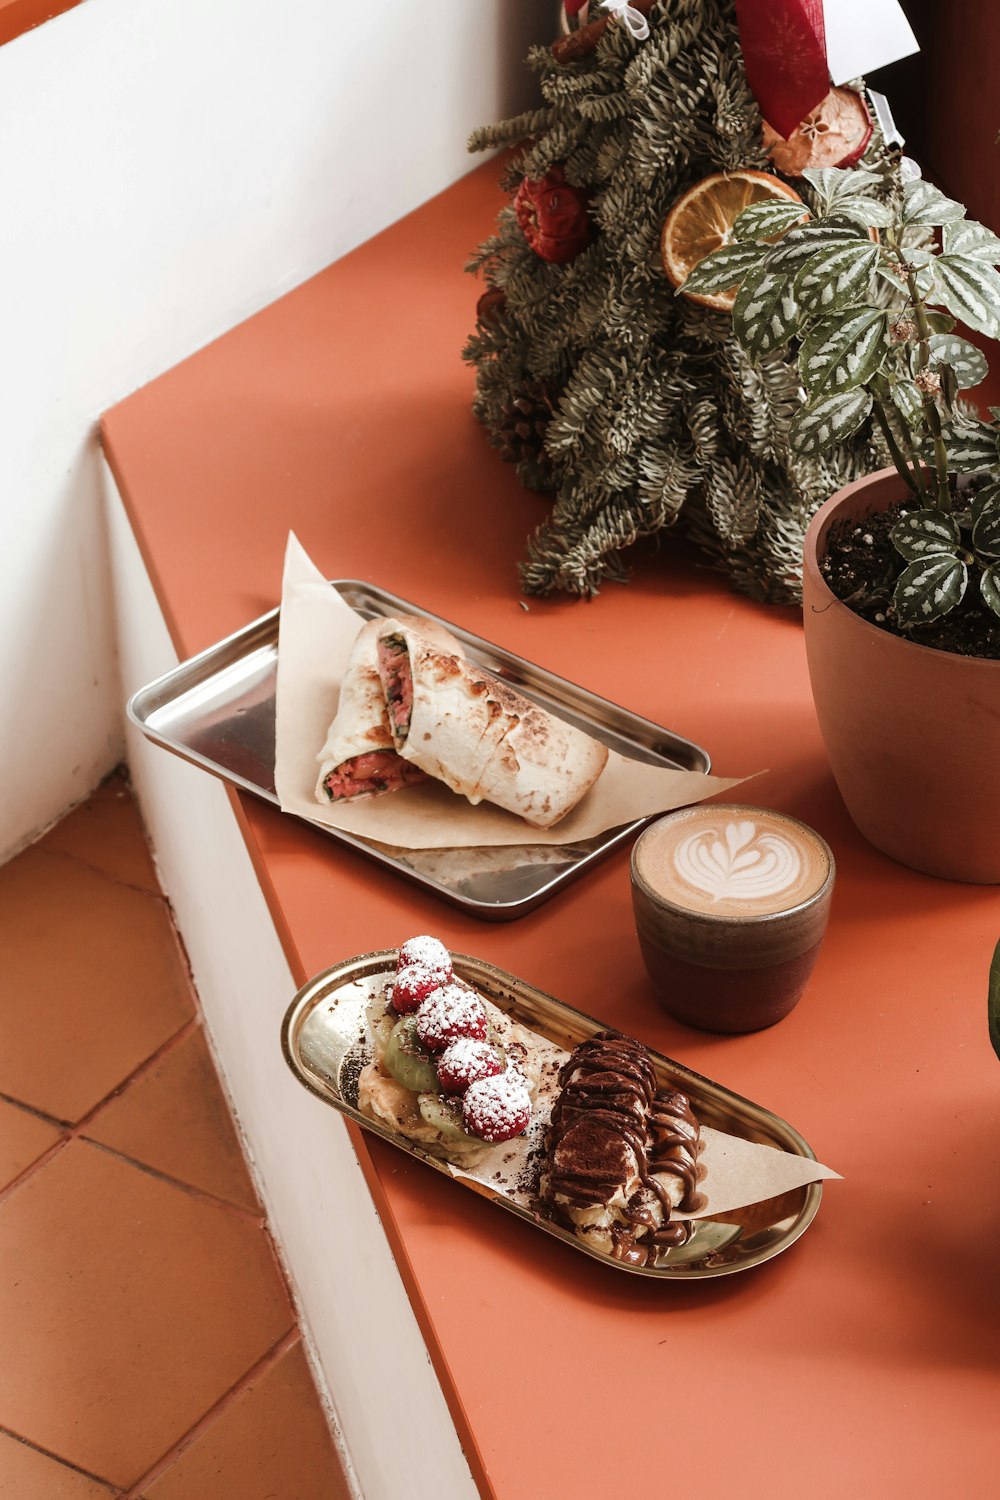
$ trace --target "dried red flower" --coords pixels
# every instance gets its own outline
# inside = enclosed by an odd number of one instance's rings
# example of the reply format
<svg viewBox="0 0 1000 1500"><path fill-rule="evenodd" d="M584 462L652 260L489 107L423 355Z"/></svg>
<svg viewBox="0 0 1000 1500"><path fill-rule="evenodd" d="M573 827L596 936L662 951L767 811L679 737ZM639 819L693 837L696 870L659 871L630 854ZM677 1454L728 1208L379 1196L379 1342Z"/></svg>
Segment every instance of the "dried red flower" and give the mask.
<svg viewBox="0 0 1000 1500"><path fill-rule="evenodd" d="M552 263L564 263L573 259L592 239L593 228L588 212L589 197L586 190L567 184L562 166L554 166L540 179L523 178L515 196L514 207L518 223L530 247L543 259Z"/></svg>

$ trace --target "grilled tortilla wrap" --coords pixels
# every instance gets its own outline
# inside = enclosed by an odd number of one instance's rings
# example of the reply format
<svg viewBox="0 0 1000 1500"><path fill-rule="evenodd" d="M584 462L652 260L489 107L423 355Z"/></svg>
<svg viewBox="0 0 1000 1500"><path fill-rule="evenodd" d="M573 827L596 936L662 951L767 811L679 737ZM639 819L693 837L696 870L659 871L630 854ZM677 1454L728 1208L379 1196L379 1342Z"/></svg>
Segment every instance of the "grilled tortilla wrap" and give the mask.
<svg viewBox="0 0 1000 1500"><path fill-rule="evenodd" d="M403 758L475 804L485 799L544 829L552 826L568 813L596 781L607 760L607 748L564 721L546 712L488 673L457 656L441 651L404 624L385 620L378 634L378 669L389 712L389 722L397 750Z"/></svg>
<svg viewBox="0 0 1000 1500"><path fill-rule="evenodd" d="M443 626L416 616L404 615L398 620L371 619L360 630L349 657L341 687L337 711L319 755L320 770L316 788L317 800L324 803L374 796L425 779L427 774L414 764L403 759L396 751L377 665L377 640L379 631L387 624L419 629L423 636L443 650L461 656L461 647Z"/></svg>

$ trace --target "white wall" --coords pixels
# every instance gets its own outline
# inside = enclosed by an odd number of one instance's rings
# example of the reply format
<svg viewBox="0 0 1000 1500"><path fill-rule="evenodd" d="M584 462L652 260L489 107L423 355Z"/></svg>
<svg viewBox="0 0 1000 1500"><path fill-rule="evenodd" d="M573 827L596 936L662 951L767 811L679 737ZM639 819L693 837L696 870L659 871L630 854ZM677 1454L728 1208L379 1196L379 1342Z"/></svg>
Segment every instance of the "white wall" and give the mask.
<svg viewBox="0 0 1000 1500"><path fill-rule="evenodd" d="M94 426L102 410L446 186L471 167L464 143L472 126L529 104L533 85L521 62L531 40L551 34L553 5L544 0L150 0L85 0L81 6L0 48L0 639L0 862L90 790L122 755L120 704Z"/></svg>

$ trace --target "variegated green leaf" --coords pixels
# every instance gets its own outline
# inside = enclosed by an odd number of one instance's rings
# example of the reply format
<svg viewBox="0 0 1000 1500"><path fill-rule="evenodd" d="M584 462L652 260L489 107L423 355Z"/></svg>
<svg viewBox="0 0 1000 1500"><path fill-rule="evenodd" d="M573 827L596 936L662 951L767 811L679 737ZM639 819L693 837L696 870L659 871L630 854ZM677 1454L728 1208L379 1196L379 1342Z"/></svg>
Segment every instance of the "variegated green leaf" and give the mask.
<svg viewBox="0 0 1000 1500"><path fill-rule="evenodd" d="M737 295L733 310L733 328L736 336L752 359L764 357L787 343L797 329L798 313L788 276L771 270L766 264L748 272Z"/></svg>
<svg viewBox="0 0 1000 1500"><path fill-rule="evenodd" d="M855 245L868 239L862 231L853 232L845 226L811 224L791 229L769 253L769 265L776 270L789 271L796 270L819 249L824 247L831 251L837 248Z"/></svg>
<svg viewBox="0 0 1000 1500"><path fill-rule="evenodd" d="M873 227L881 229L890 227L893 222L893 213L889 206L875 198L851 196L840 199L836 204L836 218L850 220L866 229Z"/></svg>
<svg viewBox="0 0 1000 1500"><path fill-rule="evenodd" d="M923 402L921 394L914 382L907 380L899 380L892 383L891 394L894 405L909 427L913 428L919 425L923 416Z"/></svg>
<svg viewBox="0 0 1000 1500"><path fill-rule="evenodd" d="M873 403L871 393L863 388L854 388L823 397L799 408L789 427L788 440L793 451L803 457L816 457L825 453L856 431L871 411Z"/></svg>
<svg viewBox="0 0 1000 1500"><path fill-rule="evenodd" d="M859 242L830 251L823 249L814 253L799 270L794 287L794 293L801 309L815 317L838 311L867 296L871 284L872 274L879 258L878 246Z"/></svg>
<svg viewBox="0 0 1000 1500"><path fill-rule="evenodd" d="M908 264L915 268L920 268L930 264L935 254L929 249L921 247L915 247L906 251L906 259Z"/></svg>
<svg viewBox="0 0 1000 1500"><path fill-rule="evenodd" d="M961 535L958 525L950 515L935 509L921 509L906 514L891 530L890 537L895 549L908 561L915 561L926 556L942 554L954 555L961 542Z"/></svg>
<svg viewBox="0 0 1000 1500"><path fill-rule="evenodd" d="M847 188L847 170L835 168L808 168L802 172L802 176L814 190L818 200L826 206L835 201L838 192Z"/></svg>
<svg viewBox="0 0 1000 1500"><path fill-rule="evenodd" d="M1000 568L995 563L985 570L980 577L980 591L984 604L995 614L1000 616Z"/></svg>
<svg viewBox="0 0 1000 1500"><path fill-rule="evenodd" d="M954 372L959 388L966 389L979 384L989 373L988 362L982 353L968 341L953 334L934 334L929 341L929 365L932 369L947 364Z"/></svg>
<svg viewBox="0 0 1000 1500"><path fill-rule="evenodd" d="M953 554L936 554L908 564L900 575L893 593L893 602L898 619L904 624L930 623L940 618L958 604L964 595L968 580L967 568L963 561Z"/></svg>
<svg viewBox="0 0 1000 1500"><path fill-rule="evenodd" d="M769 240L785 233L788 229L808 216L808 208L799 201L782 198L769 198L752 203L737 216L733 224L733 234L738 241L754 241Z"/></svg>
<svg viewBox="0 0 1000 1500"><path fill-rule="evenodd" d="M803 381L812 396L828 391L848 390L867 382L882 367L887 351L888 314L880 309L853 308L818 322L803 342L799 357L799 366Z"/></svg>
<svg viewBox="0 0 1000 1500"><path fill-rule="evenodd" d="M937 290L936 299L965 324L992 337L1000 337L1000 273L991 265L962 256L942 255L936 260Z"/></svg>
<svg viewBox="0 0 1000 1500"><path fill-rule="evenodd" d="M984 423L954 423L945 428L943 434L947 452L949 471L956 473L972 473L980 470L994 468L1000 460L996 431Z"/></svg>
<svg viewBox="0 0 1000 1500"><path fill-rule="evenodd" d="M864 197L869 193L877 191L881 184L880 176L863 168L811 168L804 171L802 175L813 189L824 213L830 212L835 206L839 211L842 201Z"/></svg>
<svg viewBox="0 0 1000 1500"><path fill-rule="evenodd" d="M761 254L760 247L755 244L730 244L708 255L697 264L679 291L690 294L715 295L725 292L738 285L752 267L760 262Z"/></svg>
<svg viewBox="0 0 1000 1500"><path fill-rule="evenodd" d="M927 309L925 315L930 329L935 333L950 333L956 325L956 321L951 315L937 310Z"/></svg>
<svg viewBox="0 0 1000 1500"><path fill-rule="evenodd" d="M905 184L902 220L904 224L934 227L961 220L967 216L963 205L947 197L923 178Z"/></svg>
<svg viewBox="0 0 1000 1500"><path fill-rule="evenodd" d="M1000 560L1000 485L993 484L978 492L974 499L972 509L972 543L977 556Z"/></svg>
<svg viewBox="0 0 1000 1500"><path fill-rule="evenodd" d="M860 224L856 218L850 215L838 212L825 218L820 222L824 227L837 230L848 239L872 242L872 238L866 225Z"/></svg>
<svg viewBox="0 0 1000 1500"><path fill-rule="evenodd" d="M970 524L974 524L982 512L991 508L995 502L1000 501L1000 479L994 479L976 489L971 499L970 518Z"/></svg>
<svg viewBox="0 0 1000 1500"><path fill-rule="evenodd" d="M964 220L944 225L942 233L942 249L946 255L958 255L994 265L1000 264L1000 238L984 225L975 221Z"/></svg>

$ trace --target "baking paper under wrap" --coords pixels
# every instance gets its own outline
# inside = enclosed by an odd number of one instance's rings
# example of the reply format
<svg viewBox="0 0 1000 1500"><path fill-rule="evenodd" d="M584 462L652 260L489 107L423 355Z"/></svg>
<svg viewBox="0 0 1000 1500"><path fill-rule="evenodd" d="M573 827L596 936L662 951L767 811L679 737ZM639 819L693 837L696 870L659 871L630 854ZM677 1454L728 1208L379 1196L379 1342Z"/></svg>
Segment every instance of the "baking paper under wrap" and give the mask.
<svg viewBox="0 0 1000 1500"><path fill-rule="evenodd" d="M286 548L280 619L276 698L275 786L282 810L313 822L404 849L438 849L512 845L572 845L646 817L705 800L738 784L740 780L669 769L625 758L613 750L598 782L580 804L551 830L536 829L510 813L483 802L475 807L440 783L430 782L352 804L321 804L315 797L317 758L337 708L341 678L363 618L344 601L310 559L293 533Z"/></svg>

